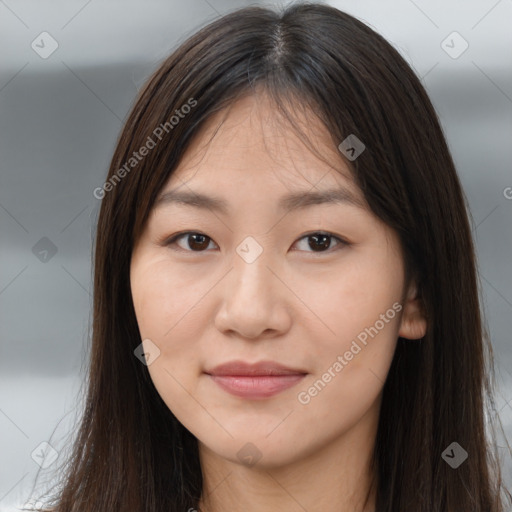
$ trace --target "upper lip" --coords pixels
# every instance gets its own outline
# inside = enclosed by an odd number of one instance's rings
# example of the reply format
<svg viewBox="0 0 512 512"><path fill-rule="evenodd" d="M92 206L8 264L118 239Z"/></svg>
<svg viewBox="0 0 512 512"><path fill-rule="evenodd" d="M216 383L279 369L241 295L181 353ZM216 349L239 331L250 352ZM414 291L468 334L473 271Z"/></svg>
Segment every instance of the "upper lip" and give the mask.
<svg viewBox="0 0 512 512"><path fill-rule="evenodd" d="M239 376L244 375L257 376L306 374L305 370L290 368L276 362L270 361L262 361L255 363L249 363L239 360L228 362L218 365L211 369L206 371L207 374L219 376Z"/></svg>

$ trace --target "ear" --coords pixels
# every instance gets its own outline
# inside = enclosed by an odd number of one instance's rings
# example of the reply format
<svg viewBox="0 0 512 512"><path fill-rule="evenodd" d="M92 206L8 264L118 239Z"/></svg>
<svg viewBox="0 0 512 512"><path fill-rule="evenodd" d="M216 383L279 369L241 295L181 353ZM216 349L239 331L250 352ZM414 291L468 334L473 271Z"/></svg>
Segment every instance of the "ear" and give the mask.
<svg viewBox="0 0 512 512"><path fill-rule="evenodd" d="M403 306L403 310L399 332L398 333L400 337L413 340L421 338L425 336L427 327L427 322L422 305L421 299L418 295L416 284L413 282L409 287Z"/></svg>

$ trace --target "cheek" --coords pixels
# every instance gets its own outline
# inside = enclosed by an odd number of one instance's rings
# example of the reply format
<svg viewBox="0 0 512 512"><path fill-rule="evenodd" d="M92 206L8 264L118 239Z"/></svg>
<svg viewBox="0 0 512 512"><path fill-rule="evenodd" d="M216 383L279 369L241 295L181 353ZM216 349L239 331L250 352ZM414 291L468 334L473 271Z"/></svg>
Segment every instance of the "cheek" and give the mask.
<svg viewBox="0 0 512 512"><path fill-rule="evenodd" d="M159 354L148 367L151 379L161 397L166 403L170 410L180 412L180 417L184 416L191 419L201 417L189 395L197 393L197 378L199 373L197 344L201 338L202 323L199 300L207 291L200 284L205 279L192 278L191 273L178 272L161 260L148 260L132 268L131 279L133 301L137 320L142 340L149 339L158 347Z"/></svg>
<svg viewBox="0 0 512 512"><path fill-rule="evenodd" d="M403 284L403 276L400 261L385 252L375 255L376 251L367 251L367 253L354 254L344 259L341 265L323 274L317 274L296 280L294 286L309 311L304 311L316 324L318 337L325 340L326 346L347 342L366 328L371 326L391 308L392 310L386 318L386 329L391 324L397 329L396 311L392 309L393 303L400 303Z"/></svg>
<svg viewBox="0 0 512 512"><path fill-rule="evenodd" d="M314 288L306 284L302 292L308 299L308 305L316 315L310 322L310 337L316 341L310 346L313 374L301 388L306 394L303 400L314 399L317 407L325 408L326 415L330 407L345 407L363 410L371 405L379 393L384 383L394 354L400 324L401 298L403 279L401 261L393 252L377 249L345 259L338 272L331 272L323 286L318 286L318 277Z"/></svg>
<svg viewBox="0 0 512 512"><path fill-rule="evenodd" d="M361 419L377 401L383 387L395 352L400 320L399 302L393 303L391 294L375 294L362 303L363 310L355 310L351 307L341 308L337 315L331 317L331 323L336 335L316 337L316 343L311 348L312 372L297 391L297 400L303 409L304 414L311 414L320 421L326 422L322 428L330 429L333 435L340 430L347 430Z"/></svg>
<svg viewBox="0 0 512 512"><path fill-rule="evenodd" d="M201 321L198 303L206 290L200 287L200 279L193 279L190 274L179 272L165 261L148 258L144 261L132 266L130 279L135 312L142 340L148 339L158 347L159 354L148 367L148 371L157 391L170 409L192 419L198 417L198 410L190 396L196 393L197 377L199 372L197 346L194 340L200 340Z"/></svg>
<svg viewBox="0 0 512 512"><path fill-rule="evenodd" d="M133 266L131 273L131 284L132 296L137 319L142 337L149 337L162 342L173 337L173 332L181 328L182 323L187 323L189 314L197 304L199 299L205 292L201 286L201 278L188 273L179 272L165 261L148 259Z"/></svg>

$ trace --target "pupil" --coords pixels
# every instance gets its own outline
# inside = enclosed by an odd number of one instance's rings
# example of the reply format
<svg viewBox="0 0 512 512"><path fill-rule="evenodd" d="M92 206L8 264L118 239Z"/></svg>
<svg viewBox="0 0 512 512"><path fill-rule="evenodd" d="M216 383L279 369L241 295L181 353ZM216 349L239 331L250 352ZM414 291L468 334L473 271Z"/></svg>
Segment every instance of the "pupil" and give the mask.
<svg viewBox="0 0 512 512"><path fill-rule="evenodd" d="M193 235L189 235L189 241L192 237L193 242L191 243L189 242L189 245L191 248L202 249L206 248L208 246L207 237L203 235L199 234L191 234ZM197 241L194 241L194 237L196 240L197 238L202 239L202 244L201 241L198 244ZM195 246L193 245L196 244Z"/></svg>
<svg viewBox="0 0 512 512"><path fill-rule="evenodd" d="M322 241L319 245L323 248L328 248L329 246L330 235L320 234L318 235L311 235L310 238L315 240L315 243L317 243L319 239L322 239ZM315 250L317 249L315 248L319 246L315 246L310 243L309 244L310 248Z"/></svg>

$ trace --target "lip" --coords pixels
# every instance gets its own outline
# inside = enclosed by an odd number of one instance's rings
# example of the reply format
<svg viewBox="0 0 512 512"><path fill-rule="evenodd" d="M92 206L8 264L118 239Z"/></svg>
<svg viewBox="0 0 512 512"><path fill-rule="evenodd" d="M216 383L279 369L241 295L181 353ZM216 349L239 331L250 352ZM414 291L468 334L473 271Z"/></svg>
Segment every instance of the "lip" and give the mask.
<svg viewBox="0 0 512 512"><path fill-rule="evenodd" d="M210 378L224 390L235 396L253 399L264 399L275 395L293 386L303 379L307 373L301 369L290 368L273 361L263 361L252 364L241 361L233 361L216 366L210 370L204 371Z"/></svg>
<svg viewBox="0 0 512 512"><path fill-rule="evenodd" d="M211 369L206 371L207 374L218 376L277 376L288 375L307 374L305 370L288 367L273 361L262 361L255 363L249 363L240 360L236 360L218 365Z"/></svg>

